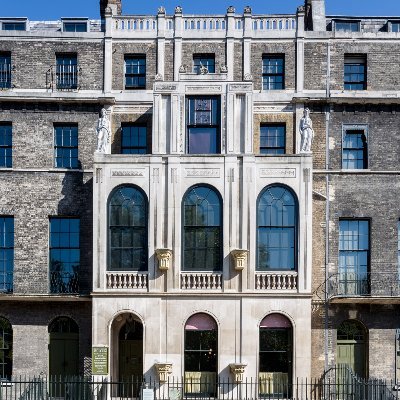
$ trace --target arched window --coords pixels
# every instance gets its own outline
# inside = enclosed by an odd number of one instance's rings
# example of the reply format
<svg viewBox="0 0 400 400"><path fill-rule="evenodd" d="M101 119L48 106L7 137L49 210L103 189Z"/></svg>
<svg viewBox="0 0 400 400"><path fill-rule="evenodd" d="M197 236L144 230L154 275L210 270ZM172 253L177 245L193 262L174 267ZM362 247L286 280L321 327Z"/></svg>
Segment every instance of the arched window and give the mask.
<svg viewBox="0 0 400 400"><path fill-rule="evenodd" d="M187 321L185 325L185 354L184 352L185 383L186 393L204 393L210 395L215 394L215 384L216 380L218 352L217 347L218 337L218 333L216 321L209 315L204 313L198 313L191 316Z"/></svg>
<svg viewBox="0 0 400 400"><path fill-rule="evenodd" d="M284 186L277 185L273 185L266 188L261 194L258 201L257 249L257 270L297 270L297 258L296 254L297 250L297 202L295 196L290 189Z"/></svg>
<svg viewBox="0 0 400 400"><path fill-rule="evenodd" d="M115 189L112 193L109 200L109 255L108 270L117 271L143 271L147 270L148 253L147 236L147 201L142 191L137 188L129 186L122 186Z"/></svg>
<svg viewBox="0 0 400 400"><path fill-rule="evenodd" d="M13 336L12 329L11 325L8 320L0 317L0 380L5 379L10 380L12 373L12 352Z"/></svg>
<svg viewBox="0 0 400 400"><path fill-rule="evenodd" d="M292 341L293 343L292 325L288 318L281 314L277 313L273 313L266 316L260 323L259 342L259 370L260 394L277 396L287 397L292 374Z"/></svg>
<svg viewBox="0 0 400 400"><path fill-rule="evenodd" d="M222 268L222 220L221 201L219 196L216 191L207 186L194 186L186 194L183 200L183 270L190 271L220 271Z"/></svg>
<svg viewBox="0 0 400 400"><path fill-rule="evenodd" d="M58 317L50 324L48 329L49 335L49 375L66 376L73 376L79 374L79 328L75 321L68 317ZM56 388L51 389L56 393Z"/></svg>

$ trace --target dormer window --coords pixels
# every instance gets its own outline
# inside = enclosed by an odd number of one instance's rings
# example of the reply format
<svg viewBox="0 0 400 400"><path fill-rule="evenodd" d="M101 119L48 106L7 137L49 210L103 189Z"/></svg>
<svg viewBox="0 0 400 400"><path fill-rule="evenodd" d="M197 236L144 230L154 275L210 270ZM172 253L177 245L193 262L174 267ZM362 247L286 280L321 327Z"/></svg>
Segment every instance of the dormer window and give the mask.
<svg viewBox="0 0 400 400"><path fill-rule="evenodd" d="M69 18L62 18L62 31L65 32L87 32L89 31L88 26L88 22L87 18L77 18L79 19L73 18L75 19Z"/></svg>
<svg viewBox="0 0 400 400"><path fill-rule="evenodd" d="M6 31L25 31L26 29L26 20L25 18L23 19L8 19L0 20L1 30Z"/></svg>
<svg viewBox="0 0 400 400"><path fill-rule="evenodd" d="M341 20L338 20L334 21L334 28L335 32L360 32L360 21L349 21Z"/></svg>
<svg viewBox="0 0 400 400"><path fill-rule="evenodd" d="M388 31L391 32L400 32L400 21L389 21L388 24Z"/></svg>

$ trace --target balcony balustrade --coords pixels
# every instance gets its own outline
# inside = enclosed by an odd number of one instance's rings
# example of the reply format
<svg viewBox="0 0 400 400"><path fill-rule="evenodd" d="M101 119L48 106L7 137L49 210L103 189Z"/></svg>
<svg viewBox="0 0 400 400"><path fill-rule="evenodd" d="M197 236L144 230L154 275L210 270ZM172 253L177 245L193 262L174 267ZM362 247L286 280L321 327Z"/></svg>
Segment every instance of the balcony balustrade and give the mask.
<svg viewBox="0 0 400 400"><path fill-rule="evenodd" d="M181 289L186 290L218 290L222 289L222 273L211 273L181 272Z"/></svg>
<svg viewBox="0 0 400 400"><path fill-rule="evenodd" d="M79 85L81 69L78 65L57 65L55 66L51 66L46 73L46 86L48 89L65 90L79 90Z"/></svg>
<svg viewBox="0 0 400 400"><path fill-rule="evenodd" d="M276 271L272 272L256 272L255 283L255 289L260 290L297 290L298 284L298 277L297 272L293 271Z"/></svg>
<svg viewBox="0 0 400 400"><path fill-rule="evenodd" d="M148 290L148 273L126 272L107 272L106 279L107 289L127 289Z"/></svg>
<svg viewBox="0 0 400 400"><path fill-rule="evenodd" d="M7 62L2 62L4 63L0 63L0 89L10 89L11 87L11 74L12 68L11 64Z"/></svg>

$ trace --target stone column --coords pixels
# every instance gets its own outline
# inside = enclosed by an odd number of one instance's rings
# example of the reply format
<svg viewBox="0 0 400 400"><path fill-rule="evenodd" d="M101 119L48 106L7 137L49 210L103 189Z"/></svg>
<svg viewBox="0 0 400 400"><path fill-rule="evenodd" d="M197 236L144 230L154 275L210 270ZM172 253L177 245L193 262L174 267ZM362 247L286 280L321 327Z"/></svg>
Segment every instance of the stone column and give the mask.
<svg viewBox="0 0 400 400"><path fill-rule="evenodd" d="M251 72L251 48L252 26L252 20L251 15L252 11L250 7L245 7L244 12L244 21L243 44L243 73L245 80L250 80Z"/></svg>
<svg viewBox="0 0 400 400"><path fill-rule="evenodd" d="M166 28L165 9L164 7L159 7L158 11L157 20L157 80L164 80L164 76L165 72L164 70L165 66L165 32Z"/></svg>
<svg viewBox="0 0 400 400"><path fill-rule="evenodd" d="M297 48L296 55L296 92L303 92L304 88L304 31L305 11L304 7L300 6L297 10L297 30L296 34L297 38L296 43Z"/></svg>
<svg viewBox="0 0 400 400"><path fill-rule="evenodd" d="M174 81L179 81L179 68L182 62L182 39L183 29L182 8L180 7L175 7L174 32Z"/></svg>
<svg viewBox="0 0 400 400"><path fill-rule="evenodd" d="M112 89L112 32L113 28L112 23L112 12L111 8L107 7L105 11L105 33L104 56L104 85L103 87L104 93L110 93Z"/></svg>
<svg viewBox="0 0 400 400"><path fill-rule="evenodd" d="M233 72L234 60L234 41L235 19L235 11L234 7L230 6L227 10L227 22L226 45L226 64L228 68L228 80L233 82L234 76Z"/></svg>

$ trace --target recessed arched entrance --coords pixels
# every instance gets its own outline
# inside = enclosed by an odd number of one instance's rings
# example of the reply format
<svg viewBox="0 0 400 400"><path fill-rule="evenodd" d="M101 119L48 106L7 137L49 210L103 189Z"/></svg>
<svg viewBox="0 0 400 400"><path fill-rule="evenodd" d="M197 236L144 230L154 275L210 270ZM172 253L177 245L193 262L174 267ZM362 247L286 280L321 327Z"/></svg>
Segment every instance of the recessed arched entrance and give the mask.
<svg viewBox="0 0 400 400"><path fill-rule="evenodd" d="M293 332L292 325L288 318L281 314L277 313L273 313L266 316L260 323L259 338L259 367L260 395L274 396L285 396L290 395L289 390L292 377L293 339Z"/></svg>
<svg viewBox="0 0 400 400"><path fill-rule="evenodd" d="M112 338L112 353L111 374L112 380L120 382L118 396L136 396L139 392L143 374L143 340L144 330L142 322L139 317L132 313L126 312L117 316L113 321L111 330Z"/></svg>
<svg viewBox="0 0 400 400"><path fill-rule="evenodd" d="M79 375L79 328L75 321L68 317L58 317L50 324L48 329L49 335L49 376L74 376Z"/></svg>
<svg viewBox="0 0 400 400"><path fill-rule="evenodd" d="M336 361L337 365L346 365L350 368L359 376L363 378L367 378L366 360L367 338L367 332L363 325L358 320L347 320L342 322L337 331L337 352Z"/></svg>

